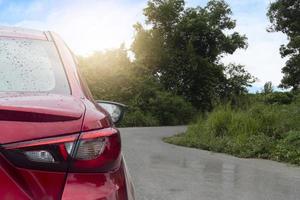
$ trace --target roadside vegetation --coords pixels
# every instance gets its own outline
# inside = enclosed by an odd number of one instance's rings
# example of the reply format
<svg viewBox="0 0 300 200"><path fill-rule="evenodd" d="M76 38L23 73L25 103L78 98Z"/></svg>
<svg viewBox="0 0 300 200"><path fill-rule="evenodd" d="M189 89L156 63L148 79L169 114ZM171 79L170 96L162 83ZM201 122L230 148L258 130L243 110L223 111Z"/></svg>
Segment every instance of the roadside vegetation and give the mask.
<svg viewBox="0 0 300 200"><path fill-rule="evenodd" d="M243 107L227 104L221 105L217 107L210 113L200 116L196 122L189 126L187 132L168 138L163 139L167 142L174 144L218 152L226 153L245 158L260 158L288 162L294 164L300 165L300 95L289 93L278 93L249 95L243 99Z"/></svg>

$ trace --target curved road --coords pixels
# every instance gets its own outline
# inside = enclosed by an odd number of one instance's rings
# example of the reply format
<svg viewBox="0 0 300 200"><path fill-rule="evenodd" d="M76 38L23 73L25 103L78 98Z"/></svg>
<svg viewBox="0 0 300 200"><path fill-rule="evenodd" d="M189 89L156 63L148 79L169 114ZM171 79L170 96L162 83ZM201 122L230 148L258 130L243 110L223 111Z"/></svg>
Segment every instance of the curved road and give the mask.
<svg viewBox="0 0 300 200"><path fill-rule="evenodd" d="M221 154L175 146L162 142L161 138L185 131L185 127L161 127L159 128L127 128L121 129L121 133L123 141L123 149L129 170L133 178L135 184L137 200L300 200L300 168L293 167L271 161L251 159L241 159Z"/></svg>

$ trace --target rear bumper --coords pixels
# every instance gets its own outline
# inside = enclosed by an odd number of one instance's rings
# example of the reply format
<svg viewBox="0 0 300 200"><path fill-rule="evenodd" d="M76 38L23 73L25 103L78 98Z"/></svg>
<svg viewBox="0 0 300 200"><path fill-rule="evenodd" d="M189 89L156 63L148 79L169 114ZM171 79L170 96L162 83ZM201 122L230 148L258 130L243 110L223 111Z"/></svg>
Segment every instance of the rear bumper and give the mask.
<svg viewBox="0 0 300 200"><path fill-rule="evenodd" d="M134 200L134 193L132 183L129 175L127 171L126 163L122 160L120 168L115 171L106 173L89 173L85 174L81 173L69 173L67 176L66 182L62 196L63 200L116 200Z"/></svg>

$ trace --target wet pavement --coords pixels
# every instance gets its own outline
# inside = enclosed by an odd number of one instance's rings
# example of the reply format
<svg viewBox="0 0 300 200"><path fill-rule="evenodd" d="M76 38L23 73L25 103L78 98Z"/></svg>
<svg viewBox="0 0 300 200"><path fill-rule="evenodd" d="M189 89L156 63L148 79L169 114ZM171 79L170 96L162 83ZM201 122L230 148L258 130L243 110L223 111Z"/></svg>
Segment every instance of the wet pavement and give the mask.
<svg viewBox="0 0 300 200"><path fill-rule="evenodd" d="M194 149L176 146L164 143L161 138L185 131L185 127L161 127L159 128L129 128L121 129L121 133L123 141L123 150L129 169L134 181L136 192L137 200L300 200L300 168L295 167L284 164L266 160L248 159L241 159L230 156Z"/></svg>

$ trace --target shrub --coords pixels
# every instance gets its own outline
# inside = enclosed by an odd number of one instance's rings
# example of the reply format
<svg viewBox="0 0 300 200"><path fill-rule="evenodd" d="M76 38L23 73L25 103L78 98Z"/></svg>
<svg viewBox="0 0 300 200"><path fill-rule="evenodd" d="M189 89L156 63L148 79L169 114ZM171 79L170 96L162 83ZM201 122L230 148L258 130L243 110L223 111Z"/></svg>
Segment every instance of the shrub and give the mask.
<svg viewBox="0 0 300 200"><path fill-rule="evenodd" d="M120 125L122 127L130 127L149 126L159 126L159 121L155 117L150 114L152 113L146 113L138 109L137 109L133 111L129 111L127 114L126 112L124 118L122 121Z"/></svg>
<svg viewBox="0 0 300 200"><path fill-rule="evenodd" d="M127 111L121 124L121 126L155 126L178 125L182 125L187 124L191 121L194 116L196 112L195 108L189 103L179 96L174 95L168 92L159 90L152 87L152 88L139 94L132 98L128 104L129 108Z"/></svg>
<svg viewBox="0 0 300 200"><path fill-rule="evenodd" d="M299 149L300 151L300 131L289 131L286 135L283 141L290 146L292 146Z"/></svg>
<svg viewBox="0 0 300 200"><path fill-rule="evenodd" d="M275 104L267 105L259 101L244 109L233 107L229 105L219 106L206 116L199 117L196 123L189 126L186 133L165 139L165 141L175 144L208 150L227 153L240 157L253 158L261 158L270 159L287 162L300 165L300 106L300 101L296 100L289 105Z"/></svg>
<svg viewBox="0 0 300 200"><path fill-rule="evenodd" d="M270 104L288 104L292 103L293 99L293 94L289 92L276 92L274 93L270 93L266 95L265 99L265 103Z"/></svg>
<svg viewBox="0 0 300 200"><path fill-rule="evenodd" d="M181 125L188 124L192 119L196 112L195 108L189 102L185 101L182 97L174 95L168 92L166 92L158 91L155 95L150 98L148 102L147 109L159 122L160 125Z"/></svg>

